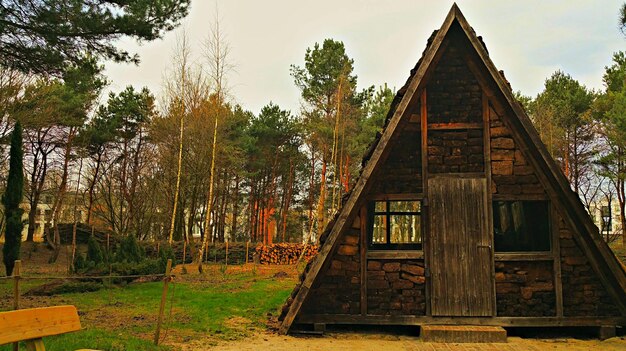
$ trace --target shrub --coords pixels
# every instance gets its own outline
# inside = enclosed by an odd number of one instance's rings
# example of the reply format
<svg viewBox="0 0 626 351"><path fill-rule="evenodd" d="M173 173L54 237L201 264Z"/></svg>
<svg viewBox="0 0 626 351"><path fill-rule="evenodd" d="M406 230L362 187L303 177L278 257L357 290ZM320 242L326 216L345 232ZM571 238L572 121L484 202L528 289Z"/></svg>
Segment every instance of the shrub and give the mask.
<svg viewBox="0 0 626 351"><path fill-rule="evenodd" d="M130 262L139 263L144 259L145 255L145 251L141 248L136 239L134 235L128 235L122 239L116 251L115 258L115 262Z"/></svg>
<svg viewBox="0 0 626 351"><path fill-rule="evenodd" d="M100 282L68 282L58 286L50 291L52 295L68 293L76 293L91 292L101 290L104 286Z"/></svg>
<svg viewBox="0 0 626 351"><path fill-rule="evenodd" d="M104 262L104 257L100 245L93 236L89 236L86 260L95 264L93 265L98 265Z"/></svg>
<svg viewBox="0 0 626 351"><path fill-rule="evenodd" d="M112 273L123 276L128 275L144 275L159 274L164 272L160 270L160 264L159 260L150 259L146 259L139 263L131 262L117 262L112 264L111 267Z"/></svg>
<svg viewBox="0 0 626 351"><path fill-rule="evenodd" d="M176 265L176 260L174 251L171 245L162 245L159 250L158 256L159 266L160 271L157 273L164 273L166 269L168 259L172 259L172 266Z"/></svg>
<svg viewBox="0 0 626 351"><path fill-rule="evenodd" d="M74 261L74 265L73 265L75 274L76 273L82 271L86 268L86 263L85 259L82 254L81 254L77 252Z"/></svg>

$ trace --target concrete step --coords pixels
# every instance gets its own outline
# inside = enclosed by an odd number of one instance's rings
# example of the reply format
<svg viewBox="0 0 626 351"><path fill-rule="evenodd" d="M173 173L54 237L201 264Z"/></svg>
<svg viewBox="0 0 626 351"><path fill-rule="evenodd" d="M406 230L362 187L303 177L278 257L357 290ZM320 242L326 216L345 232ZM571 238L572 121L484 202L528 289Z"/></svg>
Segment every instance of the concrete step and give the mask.
<svg viewBox="0 0 626 351"><path fill-rule="evenodd" d="M420 337L422 341L427 342L465 343L507 343L507 335L506 330L501 327L492 326L456 325L422 325L421 330Z"/></svg>

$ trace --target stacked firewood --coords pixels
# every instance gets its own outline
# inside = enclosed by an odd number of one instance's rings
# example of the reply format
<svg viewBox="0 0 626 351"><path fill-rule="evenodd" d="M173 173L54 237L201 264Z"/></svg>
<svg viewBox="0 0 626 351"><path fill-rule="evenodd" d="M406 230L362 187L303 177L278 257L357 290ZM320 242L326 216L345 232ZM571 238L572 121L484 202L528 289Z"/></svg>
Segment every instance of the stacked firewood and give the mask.
<svg viewBox="0 0 626 351"><path fill-rule="evenodd" d="M303 260L308 261L318 253L318 246L314 245L291 243L278 243L267 245L260 244L256 247L256 251L260 264L295 264L303 253Z"/></svg>

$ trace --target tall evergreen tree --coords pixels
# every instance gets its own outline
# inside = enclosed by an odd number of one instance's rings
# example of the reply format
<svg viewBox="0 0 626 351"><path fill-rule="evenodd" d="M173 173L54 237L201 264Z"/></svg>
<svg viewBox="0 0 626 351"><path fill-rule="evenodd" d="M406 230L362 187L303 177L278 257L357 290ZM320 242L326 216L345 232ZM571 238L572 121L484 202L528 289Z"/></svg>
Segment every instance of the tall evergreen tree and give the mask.
<svg viewBox="0 0 626 351"><path fill-rule="evenodd" d="M5 240L5 244L3 248L3 259L5 266L7 276L12 274L15 260L19 259L23 225L22 220L23 209L19 208L23 195L23 184L24 180L23 169L22 130L20 123L16 122L11 138L10 157L10 166L6 190L2 198L2 202L5 209L6 225Z"/></svg>
<svg viewBox="0 0 626 351"><path fill-rule="evenodd" d="M3 0L0 4L0 65L26 72L61 75L69 63L77 64L83 61L85 54L89 53L99 58L110 59L120 62L138 62L138 56L128 52L115 45L114 41L122 37L128 37L143 41L151 41L162 37L164 33L175 28L188 13L190 0L70 0L53 0L49 1L37 0L28 1L18 0Z"/></svg>

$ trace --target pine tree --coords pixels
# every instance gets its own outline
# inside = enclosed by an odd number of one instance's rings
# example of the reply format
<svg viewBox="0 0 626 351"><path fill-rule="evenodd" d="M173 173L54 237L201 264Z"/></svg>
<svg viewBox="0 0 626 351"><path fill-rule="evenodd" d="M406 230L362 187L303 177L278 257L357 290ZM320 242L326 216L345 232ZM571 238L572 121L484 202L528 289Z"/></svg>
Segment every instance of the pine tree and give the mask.
<svg viewBox="0 0 626 351"><path fill-rule="evenodd" d="M6 222L5 243L3 249L3 260L5 265L7 277L12 274L15 260L19 259L23 227L22 218L23 211L20 207L23 195L23 183L24 179L23 172L22 128L20 123L17 122L12 133L10 152L10 165L7 183L6 191L2 198L2 204L4 205Z"/></svg>

